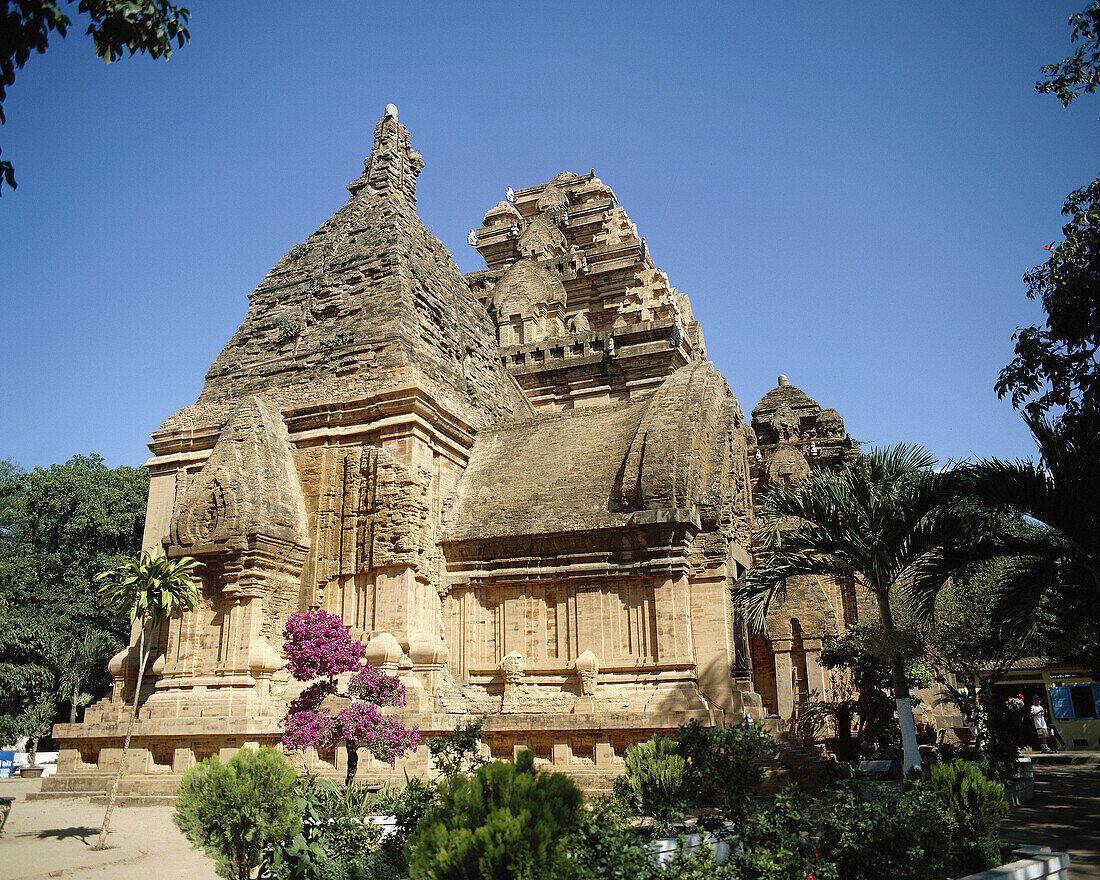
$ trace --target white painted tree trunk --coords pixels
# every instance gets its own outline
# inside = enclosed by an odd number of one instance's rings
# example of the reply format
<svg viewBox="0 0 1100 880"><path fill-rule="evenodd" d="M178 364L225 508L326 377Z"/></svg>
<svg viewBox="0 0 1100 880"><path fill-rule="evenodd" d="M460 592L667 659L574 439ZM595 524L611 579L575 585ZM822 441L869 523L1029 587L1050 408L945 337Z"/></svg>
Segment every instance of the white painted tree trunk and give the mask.
<svg viewBox="0 0 1100 880"><path fill-rule="evenodd" d="M901 730L903 750L903 773L908 774L913 768L919 773L922 769L922 763L916 738L914 717L910 697L907 695L896 699L897 711Z"/></svg>

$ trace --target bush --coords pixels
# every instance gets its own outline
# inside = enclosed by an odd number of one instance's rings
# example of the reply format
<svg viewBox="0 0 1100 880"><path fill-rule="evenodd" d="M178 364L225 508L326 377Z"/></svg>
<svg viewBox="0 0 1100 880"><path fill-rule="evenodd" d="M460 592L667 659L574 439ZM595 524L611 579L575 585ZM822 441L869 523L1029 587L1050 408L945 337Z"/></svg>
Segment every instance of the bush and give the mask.
<svg viewBox="0 0 1100 880"><path fill-rule="evenodd" d="M959 828L957 843L959 858L974 866L967 872L971 873L999 865L1000 852L997 840L999 826L1007 811L1003 785L988 780L976 764L964 760L957 760L952 763L932 766L927 777L917 787L934 792L951 812Z"/></svg>
<svg viewBox="0 0 1100 880"><path fill-rule="evenodd" d="M406 785L401 789L385 791L377 797L374 806L379 812L396 817L395 832L384 840L380 848L380 856L386 859L403 878L408 872L408 843L423 818L438 802L438 785L433 781L406 777Z"/></svg>
<svg viewBox="0 0 1100 880"><path fill-rule="evenodd" d="M684 785L686 761L677 751L676 743L666 737L654 736L648 741L629 746L624 755L626 773L615 780L614 794L627 809L639 814L666 820L682 814L686 804Z"/></svg>
<svg viewBox="0 0 1100 880"><path fill-rule="evenodd" d="M230 880L247 880L253 868L259 864L264 847L270 842L295 836L301 828L301 817L295 795L296 773L278 751L265 747L258 750L242 749L223 765L216 756L209 758L186 771L180 786L173 821L193 845L201 848L215 861L217 872Z"/></svg>
<svg viewBox="0 0 1100 880"><path fill-rule="evenodd" d="M480 716L461 727L456 728L453 732L428 739L427 745L436 768L445 779L452 778L459 774L473 772L488 761L480 753L480 744L484 736L483 726L486 716Z"/></svg>
<svg viewBox="0 0 1100 880"><path fill-rule="evenodd" d="M372 797L362 785L337 786L332 782L309 773L299 778L296 791L299 811L302 817L302 829L296 836L272 842L264 856L260 876L284 880L388 880L402 876L401 866L394 866L378 844L382 829L366 819Z"/></svg>
<svg viewBox="0 0 1100 880"><path fill-rule="evenodd" d="M686 763L683 784L693 806L713 811L721 818L731 820L740 826L754 810L753 797L765 777L756 760L777 753L777 744L769 735L759 730L742 725L725 729L704 727L694 720L679 729L676 750Z"/></svg>
<svg viewBox="0 0 1100 880"><path fill-rule="evenodd" d="M531 751L524 751L515 762L496 762L480 767L471 777L457 776L439 785L439 801L420 823L408 847L411 877L415 880L497 880L557 878L566 874L568 867L565 843L577 827L582 796L573 781L561 774L536 772Z"/></svg>
<svg viewBox="0 0 1100 880"><path fill-rule="evenodd" d="M651 871L647 847L628 823L616 800L602 798L594 801L590 810L581 810L577 829L568 844L568 857L572 865L571 880L638 880L649 876Z"/></svg>

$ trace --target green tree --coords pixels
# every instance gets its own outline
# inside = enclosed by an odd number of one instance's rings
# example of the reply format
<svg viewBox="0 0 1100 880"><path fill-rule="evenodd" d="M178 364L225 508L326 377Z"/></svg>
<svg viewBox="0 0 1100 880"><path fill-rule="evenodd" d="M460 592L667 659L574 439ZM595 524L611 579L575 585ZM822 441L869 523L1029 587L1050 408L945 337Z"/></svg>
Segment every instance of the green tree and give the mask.
<svg viewBox="0 0 1100 880"><path fill-rule="evenodd" d="M763 631L767 609L773 598L784 596L786 579L801 575L823 575L857 582L876 598L885 637L896 644L898 633L891 600L917 589L933 593L947 580L954 563L955 550L976 540L973 522L950 503L949 485L931 468L936 461L920 447L899 445L857 456L841 471L821 470L792 485L775 485L763 498L757 542L757 563L735 588L735 598L744 603L752 625ZM902 736L905 770L921 767L904 658L898 650L890 657L891 677Z"/></svg>
<svg viewBox="0 0 1100 880"><path fill-rule="evenodd" d="M39 697L36 702L27 708L21 718L21 724L22 734L27 737L26 749L30 766L35 766L39 742L50 734L58 707L56 697L50 694L46 694Z"/></svg>
<svg viewBox="0 0 1100 880"><path fill-rule="evenodd" d="M100 456L76 456L66 463L24 472L9 462L0 462L0 739L10 740L18 714L45 692L56 693L62 670L63 646L90 633L106 633L120 640L127 635L124 625L102 610L93 579L97 572L120 565L124 559L140 550L149 480L144 468L107 468ZM98 697L109 688L109 677L102 671L86 681L84 690Z"/></svg>
<svg viewBox="0 0 1100 880"><path fill-rule="evenodd" d="M162 0L79 0L76 12L91 19L85 33L93 38L96 55L108 63L123 57L125 50L131 55L146 53L155 58L170 57L174 42L180 47L191 38L186 26L190 11ZM45 53L52 32L64 38L72 22L62 9L64 4L55 0L7 0L0 7L0 124L5 122L3 103L6 97L6 88L14 83L16 69L22 69L32 52ZM4 184L16 188L14 169L9 161L0 161L0 193Z"/></svg>
<svg viewBox="0 0 1100 880"><path fill-rule="evenodd" d="M170 560L161 553L146 553L128 560L119 568L100 573L96 578L101 584L100 593L105 606L130 622L138 631L138 668L121 758L108 795L108 802L97 848L104 847L117 792L137 714L143 675L153 647L151 638L147 638L147 631L165 619L178 616L193 609L199 598L199 592L190 574L203 563L188 557Z"/></svg>
<svg viewBox="0 0 1100 880"><path fill-rule="evenodd" d="M70 723L75 725L78 708L89 704L95 696L83 690L85 684L106 672L107 665L111 657L121 649L121 643L111 635L101 631L93 630L85 633L82 639L69 641L62 650L60 689L62 698L70 702Z"/></svg>
<svg viewBox="0 0 1100 880"><path fill-rule="evenodd" d="M1096 421L1081 413L1053 424L1031 414L1024 416L1039 444L1040 462L986 460L959 471L963 490L990 508L1032 520L1037 526L1005 540L1002 553L1004 560L997 573L997 598L991 611L1007 636L1048 656L1085 664L1100 672L1100 434Z"/></svg>
<svg viewBox="0 0 1100 880"><path fill-rule="evenodd" d="M303 825L295 789L298 781L294 769L276 749L262 747L258 751L244 747L224 764L215 756L205 760L185 772L179 789L173 821L193 845L201 848L215 861L218 874L230 880L248 880L254 868L259 865L265 847L274 842L295 837Z"/></svg>
<svg viewBox="0 0 1100 880"><path fill-rule="evenodd" d="M1030 415L1037 418L1053 408L1063 408L1070 419L1082 412L1096 414L1100 408L1100 363L1097 359L1100 343L1100 247L1100 177L1068 195L1061 213L1068 219L1062 230L1065 239L1053 249L1047 261L1024 275L1028 298L1040 300L1047 315L1046 325L1017 329L1015 358L1001 373L994 389L1000 397L1010 394L1014 408L1025 406ZM1072 55L1042 69L1046 79L1036 83L1036 92L1056 94L1066 108L1081 95L1093 93L1100 82L1100 2L1092 2L1085 10L1070 17L1071 41L1079 44Z"/></svg>

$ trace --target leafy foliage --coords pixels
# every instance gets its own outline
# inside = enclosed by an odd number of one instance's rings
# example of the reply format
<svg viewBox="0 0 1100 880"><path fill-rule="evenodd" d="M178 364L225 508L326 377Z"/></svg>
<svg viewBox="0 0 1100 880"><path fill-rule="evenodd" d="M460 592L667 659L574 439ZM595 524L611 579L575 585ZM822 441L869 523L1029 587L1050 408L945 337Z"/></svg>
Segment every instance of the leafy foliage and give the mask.
<svg viewBox="0 0 1100 880"><path fill-rule="evenodd" d="M57 699L51 694L46 694L41 696L30 706L26 709L21 718L20 723L21 733L27 737L27 752L30 765L34 767L39 742L44 738L49 736L57 709Z"/></svg>
<svg viewBox="0 0 1100 880"><path fill-rule="evenodd" d="M264 848L272 841L293 837L300 831L302 821L295 792L297 777L294 770L276 750L265 747L258 750L242 749L223 765L217 757L211 757L191 768L185 773L179 789L174 822L194 846L202 848L216 863L218 873L229 880L248 880L253 869L259 865Z"/></svg>
<svg viewBox="0 0 1100 880"><path fill-rule="evenodd" d="M753 797L765 776L756 761L776 753L778 745L766 732L743 725L726 728L704 727L695 719L679 729L675 751L686 761L683 783L692 805L715 812L721 819L731 820L740 827L754 810Z"/></svg>
<svg viewBox="0 0 1100 880"><path fill-rule="evenodd" d="M378 846L382 828L366 819L371 806L371 797L364 787L355 785L339 787L329 781L308 773L298 779L296 790L297 810L302 818L302 830L292 837L272 841L263 855L260 876L280 880L357 880L361 878L375 880L401 876L400 868Z"/></svg>
<svg viewBox="0 0 1100 880"><path fill-rule="evenodd" d="M171 559L159 552L143 552L140 556L127 559L118 568L102 572L95 577L100 584L100 596L104 606L130 623L152 621L181 616L184 612L193 610L198 600L198 591L191 579L191 572L204 564L190 557Z"/></svg>
<svg viewBox="0 0 1100 880"><path fill-rule="evenodd" d="M992 612L1006 636L1014 642L1032 647L1036 652L1077 663L1083 662L1100 671L1100 418L1082 412L1054 423L1030 415L1024 416L1039 444L1041 463L984 460L961 471L959 477L966 491L986 506L1034 521L1037 527L1005 538L1003 549L1005 561L997 574L997 598Z"/></svg>
<svg viewBox="0 0 1100 880"><path fill-rule="evenodd" d="M410 874L414 880L495 880L557 878L569 869L566 842L577 826L582 797L574 782L562 774L536 772L531 751L524 751L515 762L494 762L480 767L471 777L457 776L440 784L439 802L421 822L411 842Z"/></svg>
<svg viewBox="0 0 1100 880"><path fill-rule="evenodd" d="M963 836L978 842L994 841L1001 821L1007 812L1003 785L989 781L975 764L960 759L951 763L935 765L930 768L927 780L923 781L917 785L936 792L952 811Z"/></svg>
<svg viewBox="0 0 1100 880"><path fill-rule="evenodd" d="M640 837L629 825L618 802L613 799L598 799L587 809L580 811L578 825L569 841L567 854L571 870L567 875L574 880L639 880L656 874L650 863L647 848Z"/></svg>
<svg viewBox="0 0 1100 880"><path fill-rule="evenodd" d="M383 791L376 799L375 806L380 812L396 817L395 832L382 842L381 853L403 878L408 875L408 844L422 819L436 806L438 798L438 784L433 780L424 780L418 777L406 778L406 785L400 789Z"/></svg>
<svg viewBox="0 0 1100 880"><path fill-rule="evenodd" d="M1053 408L1062 408L1070 418L1082 412L1096 412L1100 401L1100 365L1096 356L1100 346L1100 299L1096 296L1100 282L1100 182L1099 178L1069 194L1062 209L1067 221L1062 228L1063 239L1046 262L1024 274L1028 298L1038 300L1047 314L1046 325L1018 328L1015 334L1015 359L1002 370L994 388L999 396L1010 395L1014 407L1022 407L1033 417L1039 417Z"/></svg>
<svg viewBox="0 0 1100 880"><path fill-rule="evenodd" d="M682 815L687 804L685 785L686 759L677 751L677 744L664 736L653 736L650 740L629 746L624 755L625 773L614 781L615 796L629 809L639 814L665 820Z"/></svg>
<svg viewBox="0 0 1100 880"><path fill-rule="evenodd" d="M142 689L143 676L152 652L152 640L147 630L167 618L179 616L195 607L199 597L198 589L190 574L203 564L189 557L169 560L159 551L151 553L145 552L139 557L125 559L119 568L99 573L95 578L100 584L100 595L107 608L119 617L128 620L138 630L137 671L121 758L108 793L108 801L97 847L104 848L121 776L125 765Z"/></svg>
<svg viewBox="0 0 1100 880"><path fill-rule="evenodd" d="M88 705L95 696L83 690L85 684L105 674L109 659L122 648L121 642L109 633L93 630L85 633L83 639L70 641L62 647L60 695L70 703L70 723L75 723L78 708Z"/></svg>
<svg viewBox="0 0 1100 880"><path fill-rule="evenodd" d="M1085 10L1070 17L1071 43L1082 42L1073 54L1055 64L1046 65L1041 69L1048 79L1036 83L1035 90L1039 93L1052 93L1057 95L1064 107L1068 107L1075 99L1083 94L1094 92L1100 83L1100 2L1093 1Z"/></svg>
<svg viewBox="0 0 1100 880"><path fill-rule="evenodd" d="M129 555L140 550L149 477L144 469L125 467L109 470L99 456L78 456L65 463L24 473L9 462L0 462L0 740L11 740L20 712L43 694L56 692L63 671L65 647L97 633L121 640L129 634L123 624L104 611L98 600L93 576L103 569L117 567ZM104 694L111 684L105 670L100 668L85 683L85 690L94 697Z"/></svg>
<svg viewBox="0 0 1100 880"><path fill-rule="evenodd" d="M152 58L171 57L174 42L180 47L191 38L186 26L190 11L162 0L79 0L77 12L89 15L90 22L85 33L93 38L96 55L108 63L122 57L126 49L130 55L147 52ZM33 52L44 53L48 47L49 36L55 32L63 38L72 22L56 0L9 0L3 6L0 46L0 124L6 122L3 107L7 87L14 83L16 69L22 68ZM0 161L0 193L4 183L15 189L14 169L9 161Z"/></svg>
<svg viewBox="0 0 1100 880"><path fill-rule="evenodd" d="M480 753L479 747L484 735L483 727L486 716L480 716L449 733L428 739L427 745L436 768L446 780L462 773L471 773L488 761Z"/></svg>

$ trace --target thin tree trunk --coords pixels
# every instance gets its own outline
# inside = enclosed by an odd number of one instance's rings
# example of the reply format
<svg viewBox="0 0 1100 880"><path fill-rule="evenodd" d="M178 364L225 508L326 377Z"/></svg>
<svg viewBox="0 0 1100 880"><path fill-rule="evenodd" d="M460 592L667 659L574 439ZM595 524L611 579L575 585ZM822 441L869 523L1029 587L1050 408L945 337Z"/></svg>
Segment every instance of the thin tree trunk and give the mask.
<svg viewBox="0 0 1100 880"><path fill-rule="evenodd" d="M912 770L921 771L922 763L915 733L915 724L909 692L909 685L902 660L897 651L896 633L889 604L889 594L877 594L884 628L892 646L891 668L896 706L902 738L903 754L903 773L907 774Z"/></svg>
<svg viewBox="0 0 1100 880"><path fill-rule="evenodd" d="M345 744L348 761L348 767L345 782L345 786L350 786L353 782L356 774L358 763L358 744L345 739Z"/></svg>
<svg viewBox="0 0 1100 880"><path fill-rule="evenodd" d="M108 797L108 802L99 839L95 849L103 849L109 829L109 824L113 811L119 785L131 739L132 731L136 718L142 680L147 658L145 646L145 621L142 619L139 641L139 666L131 710L119 766L114 777Z"/></svg>
<svg viewBox="0 0 1100 880"><path fill-rule="evenodd" d="M70 724L76 724L77 702L79 695L79 683L74 689L71 701Z"/></svg>

